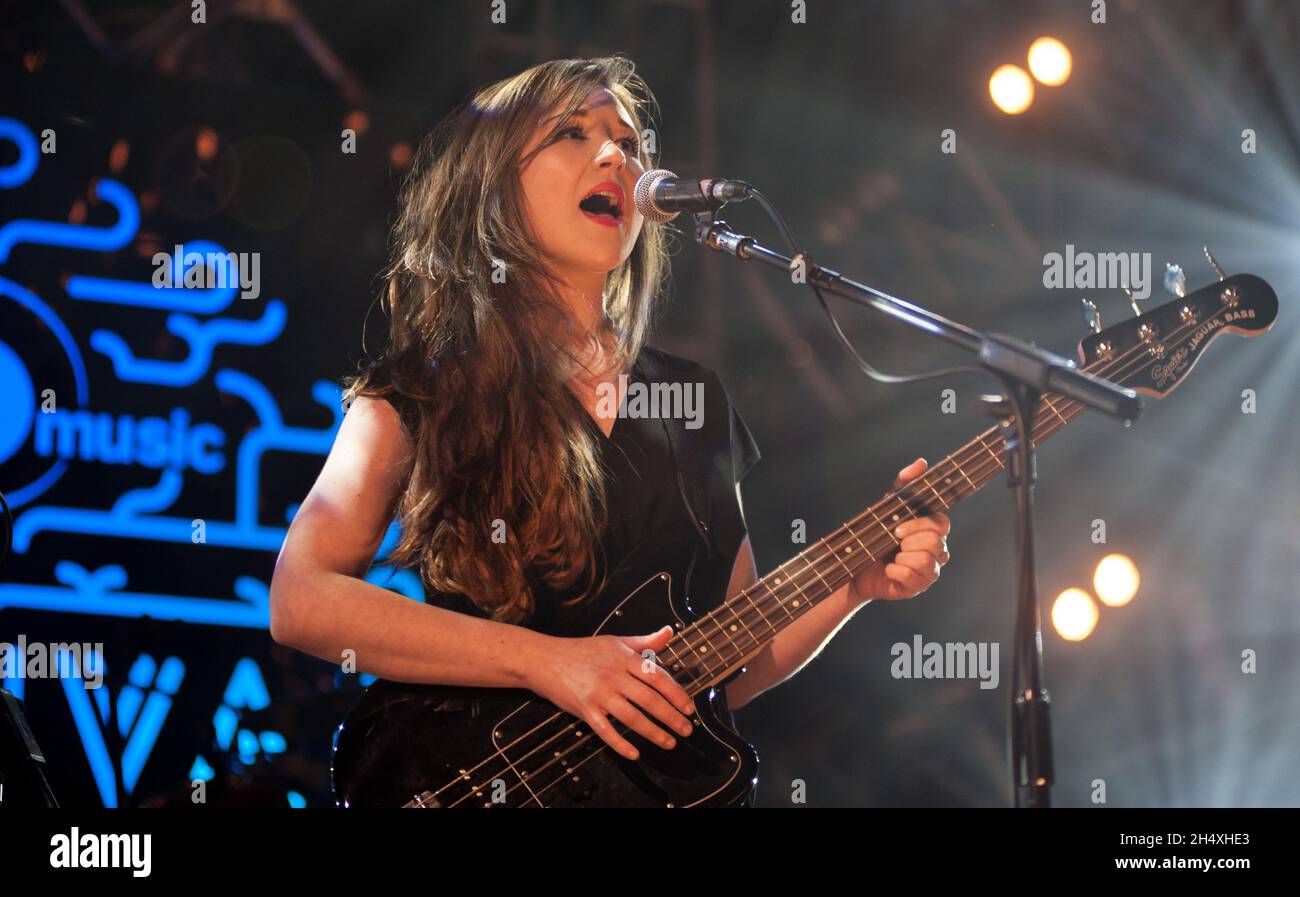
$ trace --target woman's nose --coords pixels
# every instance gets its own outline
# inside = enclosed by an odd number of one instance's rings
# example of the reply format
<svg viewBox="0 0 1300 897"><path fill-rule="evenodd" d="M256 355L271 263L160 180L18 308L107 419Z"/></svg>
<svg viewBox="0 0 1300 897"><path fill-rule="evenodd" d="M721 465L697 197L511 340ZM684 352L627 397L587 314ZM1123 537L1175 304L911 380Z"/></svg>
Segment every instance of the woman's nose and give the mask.
<svg viewBox="0 0 1300 897"><path fill-rule="evenodd" d="M597 163L602 165L615 164L622 166L626 164L627 159L627 155L617 143L614 139L609 139L602 146L596 158Z"/></svg>

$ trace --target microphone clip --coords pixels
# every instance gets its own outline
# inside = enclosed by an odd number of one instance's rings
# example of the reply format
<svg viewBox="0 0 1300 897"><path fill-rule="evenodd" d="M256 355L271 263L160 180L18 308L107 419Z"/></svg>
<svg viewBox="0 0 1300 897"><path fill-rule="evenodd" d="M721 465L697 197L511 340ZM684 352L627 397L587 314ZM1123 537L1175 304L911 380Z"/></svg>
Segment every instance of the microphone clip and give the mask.
<svg viewBox="0 0 1300 897"><path fill-rule="evenodd" d="M695 240L706 248L731 254L744 260L750 257L747 251L749 245L755 242L754 238L742 236L731 231L729 225L724 221L716 217L717 210L708 210L694 213L695 225Z"/></svg>

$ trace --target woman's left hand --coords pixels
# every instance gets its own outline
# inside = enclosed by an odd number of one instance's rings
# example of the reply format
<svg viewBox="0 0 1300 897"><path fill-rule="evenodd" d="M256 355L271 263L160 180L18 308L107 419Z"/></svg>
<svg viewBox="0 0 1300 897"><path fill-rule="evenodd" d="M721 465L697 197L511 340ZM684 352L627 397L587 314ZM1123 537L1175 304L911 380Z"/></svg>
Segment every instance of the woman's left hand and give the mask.
<svg viewBox="0 0 1300 897"><path fill-rule="evenodd" d="M894 600L910 598L929 588L938 578L942 568L950 559L946 538L950 530L950 520L946 514L937 514L904 521L895 529L901 546L892 558L871 565L856 576L853 582L850 597L862 602L873 599ZM924 473L928 465L922 457L901 470L893 485L897 489Z"/></svg>

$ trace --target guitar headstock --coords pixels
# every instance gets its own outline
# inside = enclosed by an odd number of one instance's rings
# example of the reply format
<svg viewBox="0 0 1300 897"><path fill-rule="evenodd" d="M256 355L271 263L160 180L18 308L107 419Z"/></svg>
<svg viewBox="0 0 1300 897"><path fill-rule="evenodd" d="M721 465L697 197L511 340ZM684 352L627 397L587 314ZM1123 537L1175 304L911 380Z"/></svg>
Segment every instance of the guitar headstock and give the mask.
<svg viewBox="0 0 1300 897"><path fill-rule="evenodd" d="M1252 337L1273 327L1279 304L1274 290L1260 277L1239 273L1084 338L1078 346L1081 368L1138 392L1158 398L1164 397L1186 377L1208 344L1225 331Z"/></svg>

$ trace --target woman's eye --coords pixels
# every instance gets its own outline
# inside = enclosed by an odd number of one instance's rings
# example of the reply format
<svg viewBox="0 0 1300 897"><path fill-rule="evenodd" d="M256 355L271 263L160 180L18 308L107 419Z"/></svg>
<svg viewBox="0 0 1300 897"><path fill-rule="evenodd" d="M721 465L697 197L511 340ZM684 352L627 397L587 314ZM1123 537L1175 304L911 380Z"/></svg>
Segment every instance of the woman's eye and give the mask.
<svg viewBox="0 0 1300 897"><path fill-rule="evenodd" d="M629 155L639 155L640 143L639 139L634 137L629 137L620 139L619 143ZM576 134L578 139L587 139L580 126L574 125L565 128L558 133L556 137L563 138L572 134Z"/></svg>

